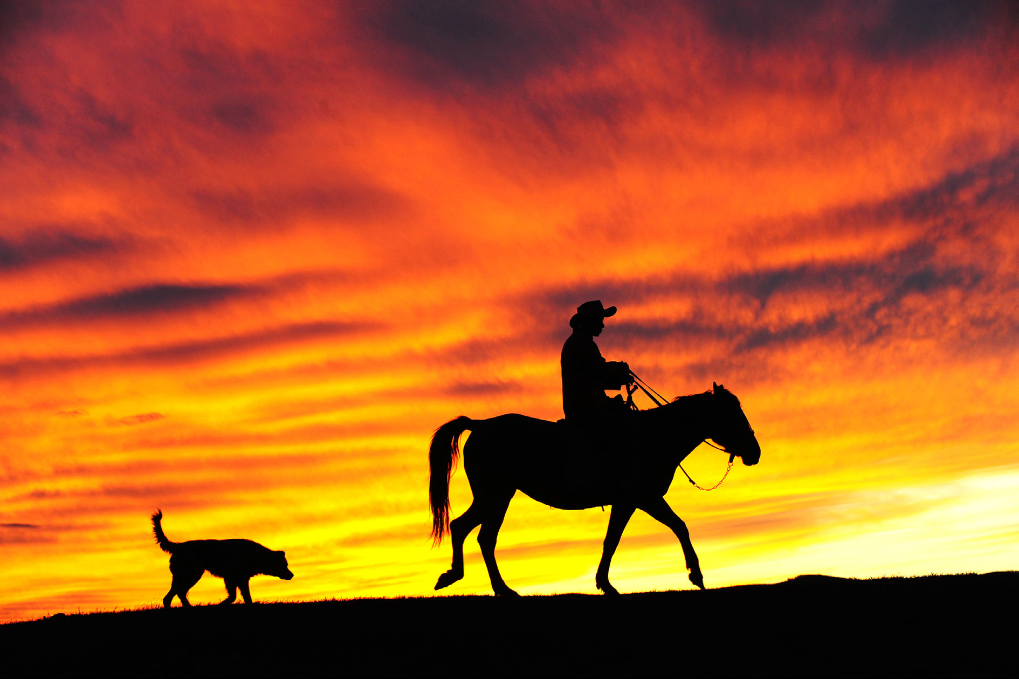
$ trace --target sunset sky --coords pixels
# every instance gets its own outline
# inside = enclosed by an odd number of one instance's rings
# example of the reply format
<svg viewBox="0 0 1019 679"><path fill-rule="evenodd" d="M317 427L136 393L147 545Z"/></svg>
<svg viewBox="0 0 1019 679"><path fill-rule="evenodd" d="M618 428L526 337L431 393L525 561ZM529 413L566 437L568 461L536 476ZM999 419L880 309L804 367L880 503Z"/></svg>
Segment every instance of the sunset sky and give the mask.
<svg viewBox="0 0 1019 679"><path fill-rule="evenodd" d="M295 580L254 579L256 601L428 595L452 553L429 542L427 445L434 428L459 415L480 419L512 411L551 420L562 418L559 356L576 305L595 298L620 308L598 341L605 358L625 361L668 397L708 390L716 380L738 395L763 449L758 467L736 466L720 490L703 494L678 478L666 498L688 525L709 587L783 580L806 572L861 577L1017 569L1019 561L1019 4L1004 2L704 3L246 2L4 2L0 8L0 621L66 612L158 605L170 584L167 557L152 541L148 516L158 507L169 539L246 537L286 552ZM609 512L553 510L518 493L510 507L497 551L505 581L522 593L591 592ZM679 544L667 528L638 513L625 533L611 571L622 592L690 588ZM443 594L491 593L474 535L467 542L466 577ZM701 445L685 466L704 485L724 473L726 456ZM206 575L190 597L197 604L223 599L223 581ZM452 514L468 508L471 493L461 468L453 479Z"/></svg>

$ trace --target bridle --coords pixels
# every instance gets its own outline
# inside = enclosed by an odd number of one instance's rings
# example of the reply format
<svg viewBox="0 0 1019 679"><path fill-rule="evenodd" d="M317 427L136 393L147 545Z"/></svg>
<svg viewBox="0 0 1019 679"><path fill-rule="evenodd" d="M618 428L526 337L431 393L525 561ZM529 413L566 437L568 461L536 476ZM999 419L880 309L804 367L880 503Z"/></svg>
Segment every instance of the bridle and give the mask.
<svg viewBox="0 0 1019 679"><path fill-rule="evenodd" d="M629 374L634 379L632 385L627 385L627 405L633 410L639 410L633 402L633 395L638 388L642 391L655 403L656 407L662 407L668 400L652 388L631 370ZM703 491L710 491L719 487L725 480L732 468L736 455L735 453L731 453L723 446L716 445L705 438L701 442L721 451L729 453L730 457L726 470L719 482L709 488L705 488L696 483L679 462L678 468L682 471L690 483L696 488ZM754 434L752 427L749 433Z"/></svg>

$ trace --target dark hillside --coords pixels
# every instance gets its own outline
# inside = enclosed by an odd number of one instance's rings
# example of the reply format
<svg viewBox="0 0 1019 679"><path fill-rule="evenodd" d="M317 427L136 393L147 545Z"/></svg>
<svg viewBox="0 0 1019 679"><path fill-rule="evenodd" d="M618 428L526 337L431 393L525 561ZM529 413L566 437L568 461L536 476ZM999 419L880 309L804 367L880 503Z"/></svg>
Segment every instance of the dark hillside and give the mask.
<svg viewBox="0 0 1019 679"><path fill-rule="evenodd" d="M568 595L505 600L488 597L451 597L227 606L62 616L0 627L5 676L435 676L867 676L1014 676L1018 572L857 581L806 575L784 583L712 590L633 594L611 599L600 596Z"/></svg>

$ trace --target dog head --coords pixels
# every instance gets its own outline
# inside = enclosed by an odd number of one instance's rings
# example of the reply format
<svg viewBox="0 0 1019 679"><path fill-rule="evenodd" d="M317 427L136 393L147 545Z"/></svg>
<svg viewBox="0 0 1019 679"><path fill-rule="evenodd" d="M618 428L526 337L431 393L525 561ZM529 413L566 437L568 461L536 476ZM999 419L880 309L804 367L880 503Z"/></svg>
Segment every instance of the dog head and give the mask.
<svg viewBox="0 0 1019 679"><path fill-rule="evenodd" d="M266 575L271 575L286 580L290 580L294 577L293 573L289 570L287 560L283 551L272 551L269 566L265 572Z"/></svg>

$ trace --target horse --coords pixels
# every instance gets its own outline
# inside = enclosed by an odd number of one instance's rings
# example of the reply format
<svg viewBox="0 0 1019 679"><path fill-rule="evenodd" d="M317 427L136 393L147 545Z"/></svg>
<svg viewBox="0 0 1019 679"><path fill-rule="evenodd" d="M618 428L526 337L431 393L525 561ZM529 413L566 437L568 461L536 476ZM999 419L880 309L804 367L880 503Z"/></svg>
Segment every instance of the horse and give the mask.
<svg viewBox="0 0 1019 679"><path fill-rule="evenodd" d="M730 466L737 455L747 467L759 463L761 448L736 396L714 382L712 391L681 397L658 408L628 414L623 436L614 435L603 428L549 422L517 414L506 414L482 421L461 416L439 427L432 437L429 452L430 473L429 498L432 516L432 536L435 547L449 534L453 548L452 567L439 577L434 590L445 588L464 577L463 545L467 535L480 525L478 541L496 596L520 596L503 581L493 552L507 508L517 490L551 507L570 510L612 506L602 556L596 575L596 587L608 596L619 593L608 581L609 564L629 519L638 508L671 529L681 543L691 583L704 590L703 576L687 528L664 499L679 465L699 444L710 438L730 455ZM473 503L463 514L450 522L449 483L459 455L459 437L467 430L473 432L463 447L463 465L473 493ZM626 449L613 450L612 441L628 443Z"/></svg>

